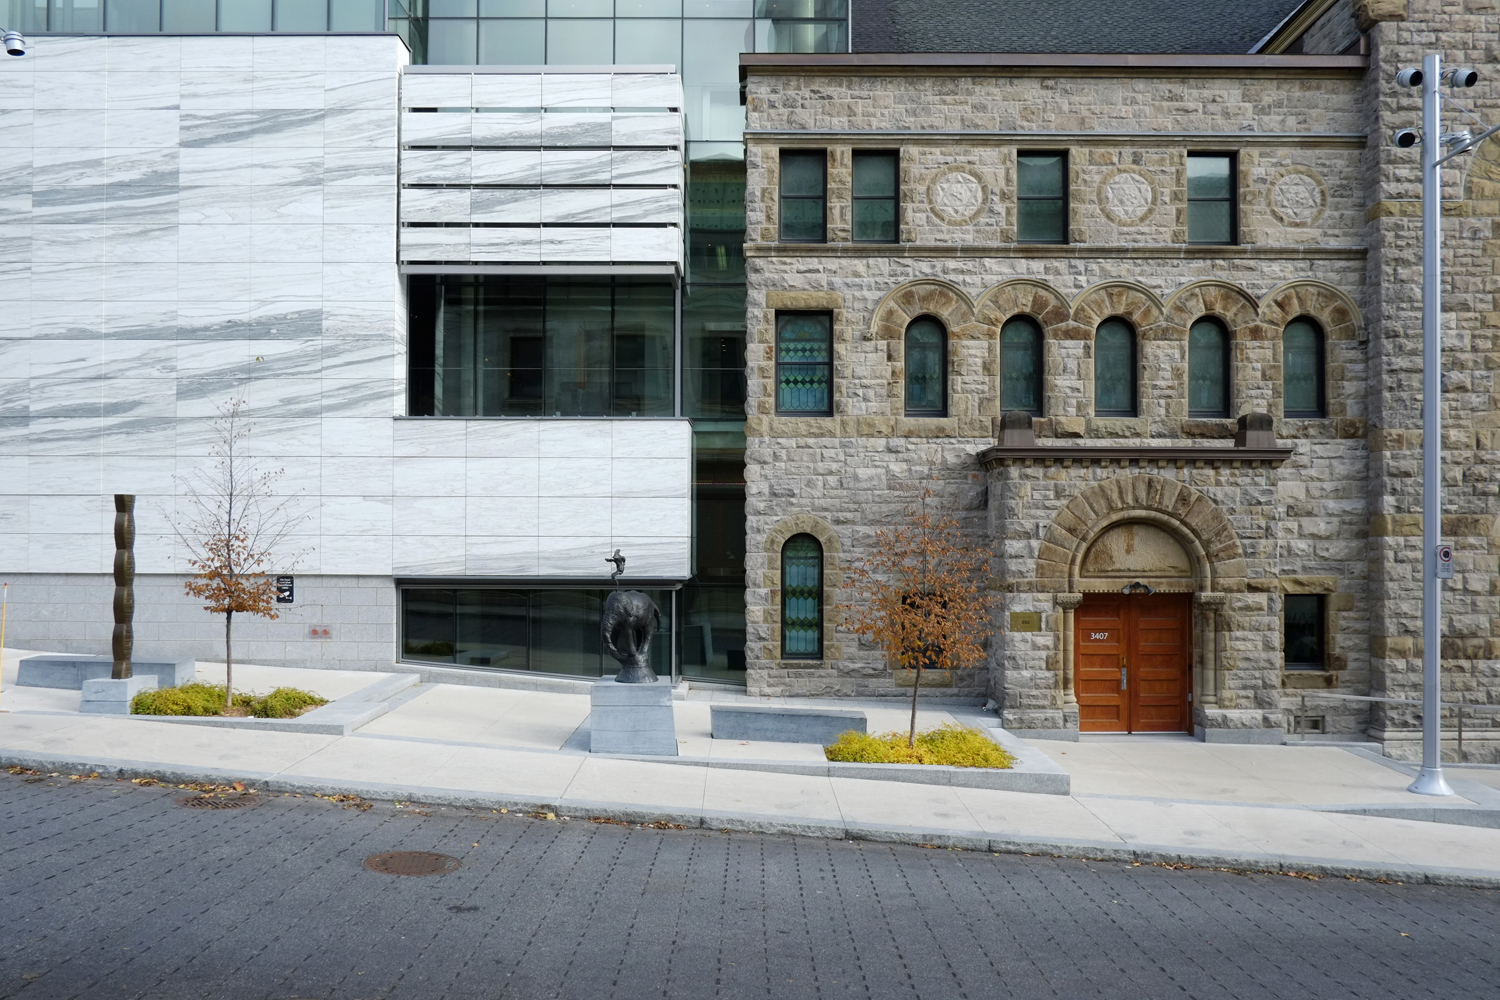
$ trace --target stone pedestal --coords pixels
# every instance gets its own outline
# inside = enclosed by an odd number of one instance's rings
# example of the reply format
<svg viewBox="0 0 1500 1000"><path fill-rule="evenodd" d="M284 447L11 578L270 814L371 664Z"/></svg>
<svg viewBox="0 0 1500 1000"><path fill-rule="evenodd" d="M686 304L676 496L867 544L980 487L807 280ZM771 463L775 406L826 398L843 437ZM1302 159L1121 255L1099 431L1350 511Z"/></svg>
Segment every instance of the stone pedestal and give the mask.
<svg viewBox="0 0 1500 1000"><path fill-rule="evenodd" d="M109 679L113 668L113 657L87 654L41 654L24 658L19 662L17 686L27 686L70 689L81 689L86 682L95 679ZM133 672L136 677L151 676L158 687L174 687L193 681L196 676L196 660L186 660L175 662L133 662Z"/></svg>
<svg viewBox="0 0 1500 1000"><path fill-rule="evenodd" d="M590 724L591 752L667 756L674 756L678 753L672 704L672 685L669 678L658 678L651 683L619 684L612 676L596 681L592 689Z"/></svg>
<svg viewBox="0 0 1500 1000"><path fill-rule="evenodd" d="M107 678L83 680L81 687L80 714L100 714L129 715L132 698L141 692L159 689L158 677L152 673L119 680Z"/></svg>

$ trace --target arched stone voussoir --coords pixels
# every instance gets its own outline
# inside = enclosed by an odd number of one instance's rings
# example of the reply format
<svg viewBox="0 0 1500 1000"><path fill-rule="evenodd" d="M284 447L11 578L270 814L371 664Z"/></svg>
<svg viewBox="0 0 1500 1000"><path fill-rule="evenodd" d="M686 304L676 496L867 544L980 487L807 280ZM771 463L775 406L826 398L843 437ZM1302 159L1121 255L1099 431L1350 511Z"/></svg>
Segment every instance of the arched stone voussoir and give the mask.
<svg viewBox="0 0 1500 1000"><path fill-rule="evenodd" d="M921 316L932 316L943 323L951 336L961 330L972 329L976 315L975 304L963 290L956 285L940 279L919 279L899 285L884 296L873 310L870 326L871 335L881 339L894 330L904 331L911 322Z"/></svg>
<svg viewBox="0 0 1500 1000"><path fill-rule="evenodd" d="M1107 281L1090 287L1076 297L1071 306L1071 316L1073 321L1091 332L1105 319L1117 316L1126 320L1139 331L1155 327L1163 321L1165 311L1161 299L1149 289L1131 281Z"/></svg>
<svg viewBox="0 0 1500 1000"><path fill-rule="evenodd" d="M976 302L976 315L980 322L996 330L1014 316L1025 315L1037 320L1045 331L1059 327L1069 322L1071 310L1064 296L1050 285L1034 279L1012 279L993 286L982 293Z"/></svg>
<svg viewBox="0 0 1500 1000"><path fill-rule="evenodd" d="M1204 316L1213 316L1223 321L1233 330L1254 327L1260 320L1260 303L1247 291L1239 285L1217 279L1201 279L1187 284L1176 290L1167 300L1164 311L1166 322L1185 334L1193 322Z"/></svg>
<svg viewBox="0 0 1500 1000"><path fill-rule="evenodd" d="M1356 339L1361 325L1361 314L1355 301L1344 291L1324 282L1311 279L1297 279L1277 286L1265 295L1260 304L1260 320L1271 329L1280 330L1298 316L1307 316L1317 321L1328 335L1336 337L1338 331L1346 331L1351 339Z"/></svg>

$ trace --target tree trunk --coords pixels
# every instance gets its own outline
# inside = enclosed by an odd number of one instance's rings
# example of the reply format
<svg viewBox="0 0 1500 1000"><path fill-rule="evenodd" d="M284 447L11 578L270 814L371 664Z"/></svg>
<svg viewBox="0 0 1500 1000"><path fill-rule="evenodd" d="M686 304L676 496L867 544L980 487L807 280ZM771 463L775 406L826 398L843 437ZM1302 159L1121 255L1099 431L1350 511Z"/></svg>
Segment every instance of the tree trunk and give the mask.
<svg viewBox="0 0 1500 1000"><path fill-rule="evenodd" d="M914 747L917 715L917 701L923 667L920 660L916 667L916 673L913 690L909 736L909 746Z"/></svg>
<svg viewBox="0 0 1500 1000"><path fill-rule="evenodd" d="M226 666L226 698L225 709L232 708L232 647L231 643L232 611L227 611L225 620Z"/></svg>

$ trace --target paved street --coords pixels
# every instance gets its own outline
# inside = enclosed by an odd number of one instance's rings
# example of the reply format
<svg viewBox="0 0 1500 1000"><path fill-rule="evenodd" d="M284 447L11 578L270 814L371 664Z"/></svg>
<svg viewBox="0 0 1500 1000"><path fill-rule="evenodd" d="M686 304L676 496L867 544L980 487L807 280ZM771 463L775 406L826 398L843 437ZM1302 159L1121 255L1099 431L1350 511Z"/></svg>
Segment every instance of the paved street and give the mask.
<svg viewBox="0 0 1500 1000"><path fill-rule="evenodd" d="M0 997L510 998L1105 997L1447 998L1491 996L1500 967L1500 892L1101 863L763 835L653 829L378 803L363 811L343 803L277 796L246 810L195 810L175 805L181 789L0 773ZM437 851L462 860L452 873L420 878L378 874L362 867L366 856L397 850Z"/></svg>

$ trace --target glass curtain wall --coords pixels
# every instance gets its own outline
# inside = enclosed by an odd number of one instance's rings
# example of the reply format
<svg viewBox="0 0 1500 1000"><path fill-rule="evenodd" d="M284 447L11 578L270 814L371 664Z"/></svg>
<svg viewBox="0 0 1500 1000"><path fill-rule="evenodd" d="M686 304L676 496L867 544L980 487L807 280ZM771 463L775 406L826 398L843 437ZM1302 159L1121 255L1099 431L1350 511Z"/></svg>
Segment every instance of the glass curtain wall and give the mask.
<svg viewBox="0 0 1500 1000"><path fill-rule="evenodd" d="M8 0L2 5L8 16L5 26L28 32L79 33L344 32L381 32L387 30L386 0Z"/></svg>

